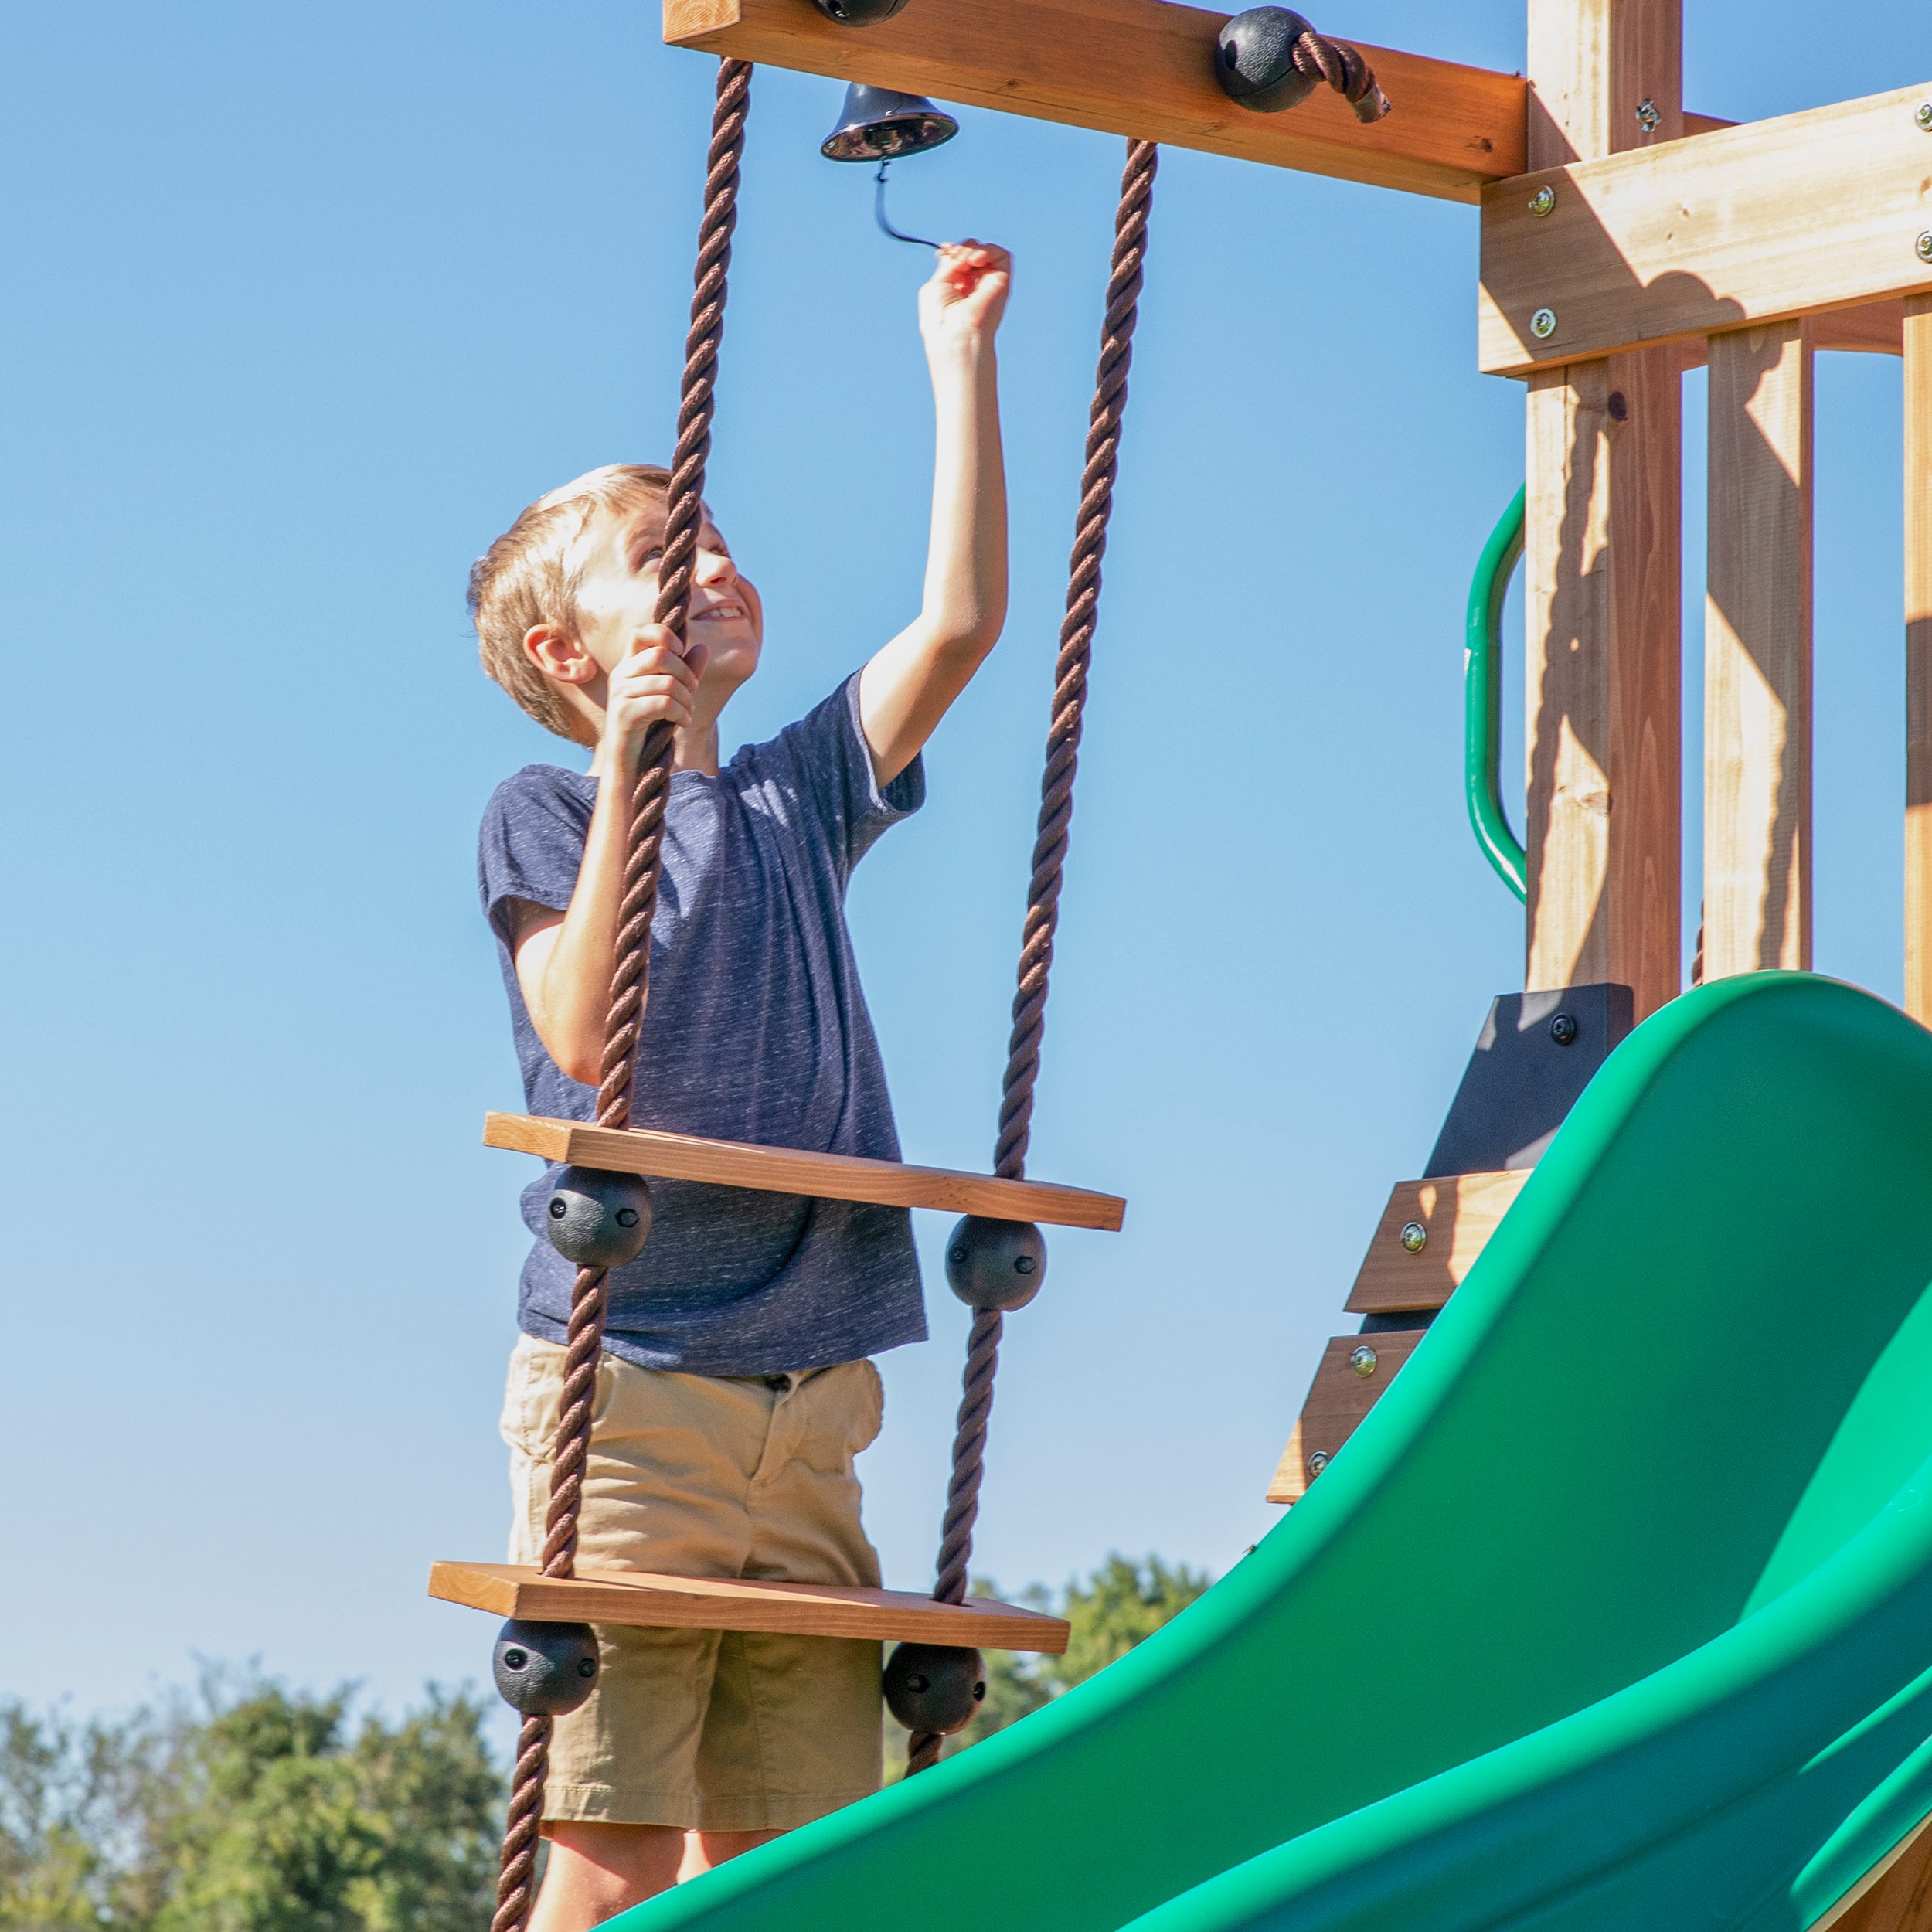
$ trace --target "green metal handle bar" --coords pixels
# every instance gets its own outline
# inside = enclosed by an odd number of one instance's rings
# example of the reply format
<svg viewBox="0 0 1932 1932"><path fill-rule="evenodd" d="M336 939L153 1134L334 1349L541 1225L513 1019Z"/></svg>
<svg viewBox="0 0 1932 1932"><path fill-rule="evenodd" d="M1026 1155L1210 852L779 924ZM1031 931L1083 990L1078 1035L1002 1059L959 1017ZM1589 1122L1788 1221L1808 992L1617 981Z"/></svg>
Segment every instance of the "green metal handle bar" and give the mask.
<svg viewBox="0 0 1932 1932"><path fill-rule="evenodd" d="M1493 868L1519 901L1526 901L1526 854L1506 822L1500 794L1502 615L1509 583L1524 547L1526 490L1519 490L1493 530L1482 552L1470 590L1465 620L1465 790L1470 818L1478 842Z"/></svg>

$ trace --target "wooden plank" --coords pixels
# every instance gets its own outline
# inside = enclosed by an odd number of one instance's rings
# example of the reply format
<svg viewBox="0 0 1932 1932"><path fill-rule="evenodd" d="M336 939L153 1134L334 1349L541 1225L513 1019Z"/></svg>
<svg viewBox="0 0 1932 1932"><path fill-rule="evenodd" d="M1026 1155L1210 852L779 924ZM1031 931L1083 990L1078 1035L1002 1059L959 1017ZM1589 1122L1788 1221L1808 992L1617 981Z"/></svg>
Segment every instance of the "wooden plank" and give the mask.
<svg viewBox="0 0 1932 1932"><path fill-rule="evenodd" d="M1413 1352L1425 1331L1413 1330L1344 1335L1329 1341L1317 1369L1289 1445L1267 1492L1270 1502L1291 1503L1298 1501L1315 1476L1349 1438ZM1359 1350L1373 1355L1372 1366L1364 1374L1354 1364Z"/></svg>
<svg viewBox="0 0 1932 1932"><path fill-rule="evenodd" d="M1527 1180L1529 1169L1471 1174L1400 1183L1393 1189L1345 1306L1352 1313L1393 1314L1440 1308L1461 1282ZM1420 1230L1421 1243L1415 1247L1412 1230Z"/></svg>
<svg viewBox="0 0 1932 1932"><path fill-rule="evenodd" d="M1815 351L1902 355L1906 304L1901 298L1855 308L1829 311L1811 318ZM1682 369L1686 371L1704 366L1707 359L1707 343L1695 339L1679 345Z"/></svg>
<svg viewBox="0 0 1932 1932"><path fill-rule="evenodd" d="M1259 115L1237 107L1219 89L1211 66L1216 36L1227 15L1155 0L923 0L900 16L860 31L838 26L802 0L665 0L664 39L678 45L985 107L1471 203L1483 183L1521 173L1525 161L1525 86L1521 78L1357 43L1394 107L1383 121L1366 127L1326 88L1288 113ZM1345 22L1323 19L1323 31L1352 42Z"/></svg>
<svg viewBox="0 0 1932 1932"><path fill-rule="evenodd" d="M1924 84L1709 133L1672 148L1667 158L1628 153L1546 165L1532 145L1532 173L1484 190L1478 362L1487 372L1517 375L1586 357L1932 291L1932 264L1918 254L1917 237L1932 230L1932 135L1917 125L1916 110L1932 91ZM1555 315L1554 332L1538 338L1532 320L1542 310ZM1553 209L1539 217L1532 202L1545 187L1555 195Z"/></svg>
<svg viewBox="0 0 1932 1932"><path fill-rule="evenodd" d="M1905 323L1906 561L1907 789L1906 813L1906 1010L1923 1024L1932 1025L1932 298L1920 297L1908 303Z"/></svg>
<svg viewBox="0 0 1932 1932"><path fill-rule="evenodd" d="M1932 1932L1932 1821L1927 1821L1908 1835L1814 1924L1811 1932Z"/></svg>
<svg viewBox="0 0 1932 1932"><path fill-rule="evenodd" d="M1611 980L1632 986L1638 1019L1675 995L1679 975L1680 740L1679 645L1681 383L1674 349L1539 372L1527 395L1526 559L1528 907L1526 987L1536 991ZM1681 134L1681 22L1675 0L1531 0L1529 148L1532 168L1669 142ZM1655 111L1654 130L1637 117L1640 101Z"/></svg>
<svg viewBox="0 0 1932 1932"><path fill-rule="evenodd" d="M440 1561L432 1566L428 1594L505 1617L646 1627L779 1631L815 1636L920 1641L1060 1655L1066 1649L1070 1627L1062 1620L988 1598L972 1598L961 1606L941 1604L920 1594L758 1580L690 1578L641 1572L581 1571L572 1580L546 1578L533 1566Z"/></svg>
<svg viewBox="0 0 1932 1932"><path fill-rule="evenodd" d="M1040 1181L1016 1181L849 1156L797 1151L645 1130L616 1131L567 1121L493 1112L486 1115L484 1138L486 1145L536 1155L548 1161L760 1190L1111 1231L1123 1226L1125 1202L1121 1198Z"/></svg>
<svg viewBox="0 0 1932 1932"><path fill-rule="evenodd" d="M1713 336L1710 342L1708 567L1706 634L1704 850L1704 971L1706 980L1765 968L1809 969L1811 961L1812 354L1808 322L1802 320Z"/></svg>

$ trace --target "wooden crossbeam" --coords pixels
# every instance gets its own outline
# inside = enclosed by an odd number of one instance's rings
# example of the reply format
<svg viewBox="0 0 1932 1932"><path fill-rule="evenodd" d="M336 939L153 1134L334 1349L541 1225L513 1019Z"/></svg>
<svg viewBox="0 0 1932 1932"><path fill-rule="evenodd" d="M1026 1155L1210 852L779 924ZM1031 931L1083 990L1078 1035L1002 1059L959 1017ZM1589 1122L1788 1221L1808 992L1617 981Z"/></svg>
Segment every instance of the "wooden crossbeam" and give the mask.
<svg viewBox="0 0 1932 1932"><path fill-rule="evenodd" d="M691 1578L642 1572L580 1571L572 1579L549 1578L530 1566L443 1561L433 1564L429 1595L505 1617L597 1624L784 1632L812 1636L905 1640L1060 1655L1067 1648L1070 1628L1063 1620L988 1598L971 1598L956 1607L916 1593L743 1579Z"/></svg>
<svg viewBox="0 0 1932 1932"><path fill-rule="evenodd" d="M491 1112L485 1121L485 1145L538 1155L548 1161L638 1174L791 1194L1111 1231L1123 1226L1125 1202L1119 1197L1048 1182L1014 1180L838 1155L809 1152L647 1130L611 1130L575 1121Z"/></svg>
<svg viewBox="0 0 1932 1932"><path fill-rule="evenodd" d="M1922 85L1716 131L1666 146L1544 168L1484 190L1478 352L1485 372L1517 375L1608 353L1932 291L1932 262L1920 254L1920 237L1932 230L1932 136L1916 118L1932 87ZM1548 214L1536 213L1543 189L1555 197ZM1539 335L1539 315L1554 318Z"/></svg>
<svg viewBox="0 0 1932 1932"><path fill-rule="evenodd" d="M1470 1174L1399 1183L1393 1191L1345 1304L1351 1313L1385 1315L1442 1308L1467 1274L1529 1177L1529 1169Z"/></svg>
<svg viewBox="0 0 1932 1932"><path fill-rule="evenodd" d="M1216 83L1211 60L1223 14L1157 0L920 0L897 17L862 30L835 26L806 0L664 0L664 39L677 45L1020 114L1467 202L1476 202L1481 184L1520 173L1525 166L1526 86L1522 78L1357 43L1395 107L1384 121L1365 127L1325 88L1290 112L1260 115L1235 106ZM1344 23L1322 19L1323 31L1351 40Z"/></svg>

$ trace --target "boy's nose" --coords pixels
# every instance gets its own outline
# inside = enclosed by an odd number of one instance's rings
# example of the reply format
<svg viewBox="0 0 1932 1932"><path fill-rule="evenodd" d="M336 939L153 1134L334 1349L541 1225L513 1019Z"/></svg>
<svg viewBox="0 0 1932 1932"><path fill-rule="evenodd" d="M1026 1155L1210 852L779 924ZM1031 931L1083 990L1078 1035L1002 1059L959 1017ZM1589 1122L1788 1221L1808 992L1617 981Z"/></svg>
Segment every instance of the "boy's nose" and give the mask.
<svg viewBox="0 0 1932 1932"><path fill-rule="evenodd" d="M696 553L694 577L697 583L709 587L729 583L736 579L735 565L730 556L700 546Z"/></svg>

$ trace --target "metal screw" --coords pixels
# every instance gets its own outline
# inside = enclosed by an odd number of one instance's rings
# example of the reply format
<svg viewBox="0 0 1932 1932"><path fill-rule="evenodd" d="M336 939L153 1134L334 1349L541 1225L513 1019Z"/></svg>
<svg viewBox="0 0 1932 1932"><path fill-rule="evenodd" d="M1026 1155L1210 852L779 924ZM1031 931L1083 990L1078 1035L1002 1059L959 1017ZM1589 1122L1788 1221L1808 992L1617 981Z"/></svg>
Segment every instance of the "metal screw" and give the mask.
<svg viewBox="0 0 1932 1932"><path fill-rule="evenodd" d="M1915 117L1916 123L1921 130L1932 133L1932 100L1920 104L1916 111Z"/></svg>
<svg viewBox="0 0 1932 1932"><path fill-rule="evenodd" d="M1546 185L1537 190L1532 196L1528 204L1529 211L1533 217L1545 217L1550 214L1556 206L1556 198L1553 187Z"/></svg>
<svg viewBox="0 0 1932 1932"><path fill-rule="evenodd" d="M1320 1474L1330 1461L1329 1452L1317 1450L1307 1458L1308 1471L1311 1478Z"/></svg>
<svg viewBox="0 0 1932 1932"><path fill-rule="evenodd" d="M1427 1245L1427 1230L1421 1223L1412 1221L1406 1224L1400 1231L1400 1239L1401 1246L1410 1254L1420 1253Z"/></svg>
<svg viewBox="0 0 1932 1932"><path fill-rule="evenodd" d="M1642 131L1647 134L1654 133L1661 124L1662 116L1654 100L1646 97L1638 103L1635 111L1635 117Z"/></svg>
<svg viewBox="0 0 1932 1932"><path fill-rule="evenodd" d="M1932 263L1932 230L1920 233L1915 245L1917 255L1920 260Z"/></svg>
<svg viewBox="0 0 1932 1932"><path fill-rule="evenodd" d="M1574 1017L1566 1013L1560 1012L1553 1017L1549 1024L1549 1036L1553 1041L1560 1046L1566 1046L1573 1043L1577 1036L1578 1026Z"/></svg>
<svg viewBox="0 0 1932 1932"><path fill-rule="evenodd" d="M1543 307L1534 312L1531 320L1532 332L1538 340L1546 340L1554 335L1557 325L1557 318L1553 310Z"/></svg>
<svg viewBox="0 0 1932 1932"><path fill-rule="evenodd" d="M1349 1359L1350 1365L1358 1375L1365 1378L1375 1374L1378 1362L1377 1352L1372 1347L1365 1344L1358 1346L1352 1351Z"/></svg>

